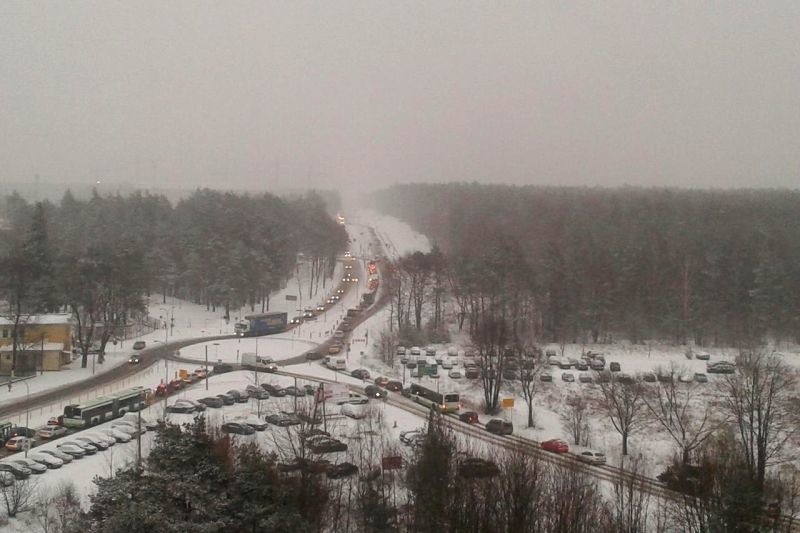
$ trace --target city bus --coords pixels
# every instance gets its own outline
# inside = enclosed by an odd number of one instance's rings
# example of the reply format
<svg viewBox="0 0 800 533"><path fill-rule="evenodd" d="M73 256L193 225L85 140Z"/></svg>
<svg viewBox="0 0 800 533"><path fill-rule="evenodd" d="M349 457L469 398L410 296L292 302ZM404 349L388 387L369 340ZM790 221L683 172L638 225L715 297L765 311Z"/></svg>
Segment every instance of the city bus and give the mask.
<svg viewBox="0 0 800 533"><path fill-rule="evenodd" d="M416 402L436 409L441 412L457 412L460 407L460 398L459 394L454 392L442 393L437 392L417 384L410 385L410 397Z"/></svg>
<svg viewBox="0 0 800 533"><path fill-rule="evenodd" d="M138 411L146 406L147 389L140 386L103 396L81 404L72 404L64 407L63 424L66 427L79 428L90 427L119 417L128 412Z"/></svg>

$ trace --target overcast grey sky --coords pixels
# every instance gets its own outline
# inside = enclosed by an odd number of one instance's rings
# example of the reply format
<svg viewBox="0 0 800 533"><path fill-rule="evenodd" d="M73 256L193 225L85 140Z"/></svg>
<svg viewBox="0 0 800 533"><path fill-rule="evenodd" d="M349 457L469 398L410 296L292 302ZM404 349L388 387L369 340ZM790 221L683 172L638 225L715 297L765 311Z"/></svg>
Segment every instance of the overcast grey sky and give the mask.
<svg viewBox="0 0 800 533"><path fill-rule="evenodd" d="M143 186L272 186L277 167L283 184L310 185L369 186L398 182L467 180L540 184L798 187L800 166L800 2L795 0L759 2L514 2L240 1L10 2L0 2L0 180L28 180L38 173L44 181L137 181Z"/></svg>

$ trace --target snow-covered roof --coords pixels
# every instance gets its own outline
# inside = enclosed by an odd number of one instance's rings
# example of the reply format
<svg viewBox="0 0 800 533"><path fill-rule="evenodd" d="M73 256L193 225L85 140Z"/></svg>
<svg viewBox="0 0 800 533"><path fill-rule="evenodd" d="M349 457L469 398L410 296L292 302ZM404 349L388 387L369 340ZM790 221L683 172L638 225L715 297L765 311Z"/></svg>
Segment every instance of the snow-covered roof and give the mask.
<svg viewBox="0 0 800 533"><path fill-rule="evenodd" d="M64 348L64 344L59 342L44 342L43 347L44 351L62 351ZM18 346L18 351L38 351L42 350L42 343L26 343L21 346ZM12 344L8 344L6 345L0 346L0 353L12 353Z"/></svg>
<svg viewBox="0 0 800 533"><path fill-rule="evenodd" d="M20 325L51 325L72 324L72 315L69 313L57 313L55 314L27 315L23 315L20 320ZM15 322L12 317L4 316L0 316L0 326L13 326Z"/></svg>

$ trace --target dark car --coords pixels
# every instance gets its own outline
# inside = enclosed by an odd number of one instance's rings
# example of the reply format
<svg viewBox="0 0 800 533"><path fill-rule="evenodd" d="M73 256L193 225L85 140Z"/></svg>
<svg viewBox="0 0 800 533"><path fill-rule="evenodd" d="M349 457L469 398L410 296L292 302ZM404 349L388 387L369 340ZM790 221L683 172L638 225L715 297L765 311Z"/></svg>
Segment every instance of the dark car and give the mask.
<svg viewBox="0 0 800 533"><path fill-rule="evenodd" d="M402 383L400 381L396 381L392 380L392 381L387 382L385 386L386 389L393 392L397 392L402 391L403 387Z"/></svg>
<svg viewBox="0 0 800 533"><path fill-rule="evenodd" d="M326 472L331 465L329 461L323 459L315 461L301 458L296 458L288 463L277 463L277 469L279 472L286 473L298 471L303 471L315 474L320 474Z"/></svg>
<svg viewBox="0 0 800 533"><path fill-rule="evenodd" d="M290 324L298 324L302 323L303 319L303 317L301 316L295 316L290 320Z"/></svg>
<svg viewBox="0 0 800 533"><path fill-rule="evenodd" d="M220 408L224 406L224 401L218 397L214 396L212 397L207 397L199 399L198 402L202 403L208 407L215 408Z"/></svg>
<svg viewBox="0 0 800 533"><path fill-rule="evenodd" d="M28 468L19 464L10 462L0 462L0 472L8 472L13 475L15 479L21 480L29 477L32 471Z"/></svg>
<svg viewBox="0 0 800 533"><path fill-rule="evenodd" d="M249 397L254 398L261 400L265 399L269 399L270 397L269 393L263 388L252 385L248 385L246 388L246 391Z"/></svg>
<svg viewBox="0 0 800 533"><path fill-rule="evenodd" d="M611 362L609 365L609 370L612 372L617 372L621 371L621 367L620 363L616 362Z"/></svg>
<svg viewBox="0 0 800 533"><path fill-rule="evenodd" d="M317 389L317 388L312 385L306 383L303 387L304 390L306 395L314 395Z"/></svg>
<svg viewBox="0 0 800 533"><path fill-rule="evenodd" d="M233 369L232 365L228 364L218 364L213 366L213 372L214 374L218 374L227 373L233 371Z"/></svg>
<svg viewBox="0 0 800 533"><path fill-rule="evenodd" d="M647 372L642 375L642 380L645 382L652 383L657 381L657 378L655 374L648 372Z"/></svg>
<svg viewBox="0 0 800 533"><path fill-rule="evenodd" d="M141 360L140 356L136 355L133 355L129 358L128 363L131 364L138 364L142 361Z"/></svg>
<svg viewBox="0 0 800 533"><path fill-rule="evenodd" d="M243 420L239 422L252 428L257 431L263 431L267 429L268 423L264 421L263 422L255 418Z"/></svg>
<svg viewBox="0 0 800 533"><path fill-rule="evenodd" d="M194 412L195 410L194 406L188 403L184 403L176 402L176 403L167 407L166 410L169 413L189 414Z"/></svg>
<svg viewBox="0 0 800 533"><path fill-rule="evenodd" d="M357 379L360 379L365 380L370 378L370 376L369 372L365 369L356 369L351 372L351 376Z"/></svg>
<svg viewBox="0 0 800 533"><path fill-rule="evenodd" d="M261 383L261 387L268 392L270 396L279 397L286 397L286 392L282 387L278 386L268 383Z"/></svg>
<svg viewBox="0 0 800 533"><path fill-rule="evenodd" d="M9 433L8 435L10 438L13 437L21 436L30 438L34 438L36 435L36 430L26 427L18 426L14 426L9 429Z"/></svg>
<svg viewBox="0 0 800 533"><path fill-rule="evenodd" d="M146 342L141 340L139 341L134 342L133 347L134 350L141 350L145 348L146 346Z"/></svg>
<svg viewBox="0 0 800 533"><path fill-rule="evenodd" d="M306 359L309 360L318 360L323 358L324 356L321 352L315 351L311 351L306 353Z"/></svg>
<svg viewBox="0 0 800 533"><path fill-rule="evenodd" d="M251 435L255 433L255 429L246 424L242 423L234 422L227 422L222 425L221 429L224 433L233 434L247 435Z"/></svg>
<svg viewBox="0 0 800 533"><path fill-rule="evenodd" d="M479 422L478 413L473 411L466 411L459 414L459 420L470 424L474 424Z"/></svg>
<svg viewBox="0 0 800 533"><path fill-rule="evenodd" d="M348 447L347 444L330 437L319 435L320 436L309 437L305 442L308 449L314 453L334 453L347 451Z"/></svg>
<svg viewBox="0 0 800 533"><path fill-rule="evenodd" d="M284 389L285 394L289 396L302 397L306 395L304 389L300 387L290 386Z"/></svg>
<svg viewBox="0 0 800 533"><path fill-rule="evenodd" d="M365 387L365 395L370 398L383 399L387 397L387 391L375 385L369 385Z"/></svg>
<svg viewBox="0 0 800 533"><path fill-rule="evenodd" d="M237 404L238 403L247 403L249 399L249 393L244 390L229 390L226 394L233 396Z"/></svg>
<svg viewBox="0 0 800 533"><path fill-rule="evenodd" d="M509 435L513 433L513 423L500 419L493 419L487 422L485 427L487 431L499 435Z"/></svg>
<svg viewBox="0 0 800 533"><path fill-rule="evenodd" d="M285 427L294 425L298 425L302 422L297 416L293 416L289 414L283 413L277 413L266 416L265 420L271 424L276 425L281 427Z"/></svg>
<svg viewBox="0 0 800 533"><path fill-rule="evenodd" d="M352 476L358 474L358 468L355 464L347 462L343 462L335 465L332 465L327 469L326 474L328 478L333 479L337 479Z"/></svg>
<svg viewBox="0 0 800 533"><path fill-rule="evenodd" d="M380 376L382 377L375 378L374 382L377 386L385 388L389 381L389 378L384 376Z"/></svg>
<svg viewBox="0 0 800 533"><path fill-rule="evenodd" d="M500 471L497 465L489 460L478 458L464 458L458 464L458 473L461 477L470 478L486 478L498 475Z"/></svg>
<svg viewBox="0 0 800 533"><path fill-rule="evenodd" d="M236 402L234 397L230 395L226 394L218 394L217 397L221 399L224 403L225 406L234 405Z"/></svg>

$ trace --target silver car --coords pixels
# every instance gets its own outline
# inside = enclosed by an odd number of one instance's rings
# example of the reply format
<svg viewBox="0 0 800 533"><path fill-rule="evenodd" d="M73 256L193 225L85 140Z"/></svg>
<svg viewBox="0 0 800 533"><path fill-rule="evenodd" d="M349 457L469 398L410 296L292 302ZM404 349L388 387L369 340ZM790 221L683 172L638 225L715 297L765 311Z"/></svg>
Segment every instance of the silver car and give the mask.
<svg viewBox="0 0 800 533"><path fill-rule="evenodd" d="M37 449L37 454L47 455L60 460L64 463L69 463L73 460L73 456L57 449L48 449L44 450L40 449Z"/></svg>
<svg viewBox="0 0 800 533"><path fill-rule="evenodd" d="M46 472L48 467L30 458L12 458L10 461L24 467L26 467L34 473L37 474L42 474Z"/></svg>
<svg viewBox="0 0 800 533"><path fill-rule="evenodd" d="M76 459L84 457L89 452L81 446L76 443L62 443L57 446L59 452L67 454L73 458ZM90 453L96 453L96 449ZM49 453L49 451L45 451L45 453Z"/></svg>
<svg viewBox="0 0 800 533"><path fill-rule="evenodd" d="M52 455L43 453L34 453L29 455L29 459L41 464L48 468L54 469L59 468L64 464L64 461Z"/></svg>

